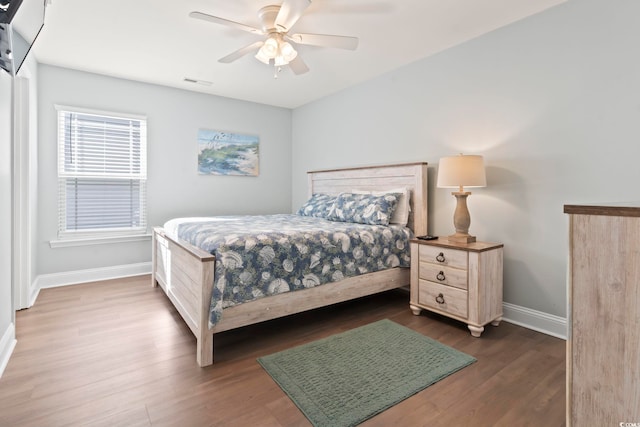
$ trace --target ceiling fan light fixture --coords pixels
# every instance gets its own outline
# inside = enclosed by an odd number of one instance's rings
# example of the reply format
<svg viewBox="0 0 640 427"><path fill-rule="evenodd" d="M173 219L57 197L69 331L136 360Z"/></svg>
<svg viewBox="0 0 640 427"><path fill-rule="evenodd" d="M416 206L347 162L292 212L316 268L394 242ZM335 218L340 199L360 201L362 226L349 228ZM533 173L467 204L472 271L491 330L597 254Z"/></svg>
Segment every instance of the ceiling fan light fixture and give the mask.
<svg viewBox="0 0 640 427"><path fill-rule="evenodd" d="M291 44L283 40L279 34L276 34L269 37L255 55L256 59L268 65L271 64L271 60L274 60L274 65L277 67L288 65L290 61L296 58L298 53Z"/></svg>

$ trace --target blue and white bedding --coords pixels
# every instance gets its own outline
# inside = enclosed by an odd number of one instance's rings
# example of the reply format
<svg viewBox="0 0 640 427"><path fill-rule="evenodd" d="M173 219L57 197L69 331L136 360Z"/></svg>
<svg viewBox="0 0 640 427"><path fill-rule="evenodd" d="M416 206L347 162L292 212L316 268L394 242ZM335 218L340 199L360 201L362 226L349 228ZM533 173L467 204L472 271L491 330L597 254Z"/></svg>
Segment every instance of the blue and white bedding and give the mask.
<svg viewBox="0 0 640 427"><path fill-rule="evenodd" d="M409 241L412 236L410 229L399 225L373 225L345 222L337 222L319 218L296 215L281 214L277 215L200 218L186 218L169 221L165 226L165 232L169 235L188 242L216 256L215 280L211 303L210 324L214 324L222 318L222 309L266 296L313 287L345 278L395 267L410 267Z"/></svg>

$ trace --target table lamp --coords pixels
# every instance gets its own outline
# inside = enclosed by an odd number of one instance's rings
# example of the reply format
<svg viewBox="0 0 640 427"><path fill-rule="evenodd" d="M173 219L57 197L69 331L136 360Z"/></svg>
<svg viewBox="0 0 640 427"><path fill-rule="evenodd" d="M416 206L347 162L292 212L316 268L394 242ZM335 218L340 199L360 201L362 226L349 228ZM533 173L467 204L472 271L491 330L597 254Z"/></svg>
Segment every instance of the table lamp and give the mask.
<svg viewBox="0 0 640 427"><path fill-rule="evenodd" d="M486 187L486 178L483 157L479 155L461 155L441 158L439 163L437 183L437 187L442 188L458 188L459 192L451 192L457 198L457 203L454 215L455 234L448 236L446 240L457 242L469 243L476 241L476 237L472 236L468 233L471 220L466 201L471 192L465 192L463 187Z"/></svg>

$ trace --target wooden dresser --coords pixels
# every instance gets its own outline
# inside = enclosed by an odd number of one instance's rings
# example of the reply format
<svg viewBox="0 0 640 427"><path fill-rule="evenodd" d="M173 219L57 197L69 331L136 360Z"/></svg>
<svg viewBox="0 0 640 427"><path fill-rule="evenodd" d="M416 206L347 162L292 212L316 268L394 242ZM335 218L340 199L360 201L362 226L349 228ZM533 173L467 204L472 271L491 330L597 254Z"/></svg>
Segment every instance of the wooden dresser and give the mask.
<svg viewBox="0 0 640 427"><path fill-rule="evenodd" d="M444 239L426 241L416 239L411 241L411 285L410 308L415 315L419 315L422 309L428 310L465 322L474 337L480 337L486 324L491 323L497 327L502 317L503 273L503 244L481 242L465 243L450 242Z"/></svg>
<svg viewBox="0 0 640 427"><path fill-rule="evenodd" d="M567 426L597 426L640 425L640 203L637 204L589 206L565 205L564 212L570 215L570 252L569 271L567 365Z"/></svg>

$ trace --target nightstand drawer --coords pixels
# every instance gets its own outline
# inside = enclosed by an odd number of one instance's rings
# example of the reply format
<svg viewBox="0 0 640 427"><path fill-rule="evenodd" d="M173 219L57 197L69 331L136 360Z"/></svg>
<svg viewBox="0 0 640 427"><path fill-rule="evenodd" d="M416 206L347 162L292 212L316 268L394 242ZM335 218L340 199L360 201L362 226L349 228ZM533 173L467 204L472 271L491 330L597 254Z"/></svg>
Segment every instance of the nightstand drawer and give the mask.
<svg viewBox="0 0 640 427"><path fill-rule="evenodd" d="M442 265L438 265L427 262L420 262L419 269L419 279L421 279L433 282L456 287L462 289L467 289L467 270L463 270Z"/></svg>
<svg viewBox="0 0 640 427"><path fill-rule="evenodd" d="M426 245L420 245L419 250L419 256L421 261L428 262L439 265L443 265L466 270L468 263L468 256L466 251L458 250Z"/></svg>
<svg viewBox="0 0 640 427"><path fill-rule="evenodd" d="M419 287L418 304L461 317L466 319L468 314L468 292L459 289L423 280L419 280Z"/></svg>

